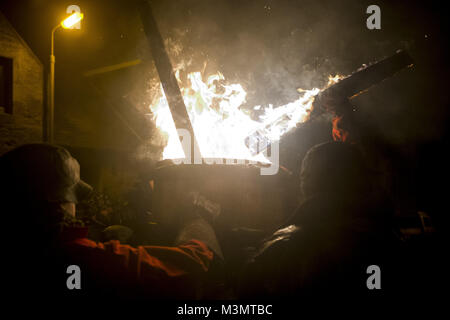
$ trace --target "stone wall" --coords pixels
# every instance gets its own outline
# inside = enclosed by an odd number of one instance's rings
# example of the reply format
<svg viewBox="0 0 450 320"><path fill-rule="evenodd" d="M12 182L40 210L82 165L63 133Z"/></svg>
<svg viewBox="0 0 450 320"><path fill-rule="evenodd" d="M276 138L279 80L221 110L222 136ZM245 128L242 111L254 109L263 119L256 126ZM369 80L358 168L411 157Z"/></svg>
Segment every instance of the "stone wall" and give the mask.
<svg viewBox="0 0 450 320"><path fill-rule="evenodd" d="M19 145L26 143L42 141L43 97L44 92L43 87L43 65L35 55L1 12L0 13L0 56L13 59L13 110L12 114L5 113L4 109L0 107L0 154L1 154Z"/></svg>

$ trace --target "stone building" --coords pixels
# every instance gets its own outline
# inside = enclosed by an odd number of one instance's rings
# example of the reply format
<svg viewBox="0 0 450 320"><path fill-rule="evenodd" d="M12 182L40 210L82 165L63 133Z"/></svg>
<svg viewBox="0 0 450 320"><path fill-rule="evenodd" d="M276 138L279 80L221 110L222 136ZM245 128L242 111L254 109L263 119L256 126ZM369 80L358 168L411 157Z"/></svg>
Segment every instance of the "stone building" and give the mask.
<svg viewBox="0 0 450 320"><path fill-rule="evenodd" d="M43 131L42 127L44 90L43 81L43 65L26 43L11 25L4 15L0 11L0 154L24 143L37 142L41 142Z"/></svg>
<svg viewBox="0 0 450 320"><path fill-rule="evenodd" d="M3 13L0 11L0 155L22 144L43 141L44 126L43 122L45 109L44 100L44 66ZM57 105L56 124L55 142L67 148L81 162L83 178L101 191L104 185L123 185L123 176L125 171L115 169L129 166L123 150L128 141L125 137L128 133L117 122L113 115L102 110L107 110L109 106L98 97L92 95L90 91L83 87L76 87L77 91L82 93L83 100L81 104L77 105L78 101L71 104L71 99L56 99ZM75 87L72 83L65 87ZM64 87L59 87L62 92ZM110 174L114 171L115 175Z"/></svg>
<svg viewBox="0 0 450 320"><path fill-rule="evenodd" d="M129 45L112 49L108 47L100 52L90 46L89 37L59 30L55 42L55 50L57 57L55 72L55 99L54 142L68 149L80 162L82 178L100 192L107 192L112 195L124 193L132 187L138 175L137 155L141 153L156 152L147 148L154 130L148 119L136 105L135 101L144 100L140 103L147 113L147 100L137 98L132 101L125 98L138 84L145 99L148 78L152 75L149 71L152 62L142 63L137 67L130 67L108 72L98 73L93 76L85 76L86 71L125 61L130 58L119 55L116 60L102 61L109 56L111 51L128 53L127 49ZM20 23L14 20L8 11L4 10L0 15L0 155L22 144L44 141L45 123L45 69L42 62L30 48L43 40L28 38L33 36L26 28L20 29ZM94 62L79 57L93 58ZM22 36L15 30L24 30ZM150 160L143 163L151 165ZM29 40L30 47L24 40Z"/></svg>

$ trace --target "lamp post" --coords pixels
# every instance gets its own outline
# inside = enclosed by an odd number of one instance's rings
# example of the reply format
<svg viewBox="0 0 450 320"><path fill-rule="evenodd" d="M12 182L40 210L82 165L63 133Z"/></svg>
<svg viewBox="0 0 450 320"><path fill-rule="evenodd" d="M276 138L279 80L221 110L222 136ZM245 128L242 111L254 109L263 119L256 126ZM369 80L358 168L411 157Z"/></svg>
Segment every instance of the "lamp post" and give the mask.
<svg viewBox="0 0 450 320"><path fill-rule="evenodd" d="M78 12L75 12L67 18L53 28L51 32L51 42L50 65L49 83L48 94L48 120L47 124L48 126L47 135L47 139L49 143L54 143L54 75L55 67L54 44L54 34L57 29L61 27L65 29L70 28L83 19L84 15Z"/></svg>

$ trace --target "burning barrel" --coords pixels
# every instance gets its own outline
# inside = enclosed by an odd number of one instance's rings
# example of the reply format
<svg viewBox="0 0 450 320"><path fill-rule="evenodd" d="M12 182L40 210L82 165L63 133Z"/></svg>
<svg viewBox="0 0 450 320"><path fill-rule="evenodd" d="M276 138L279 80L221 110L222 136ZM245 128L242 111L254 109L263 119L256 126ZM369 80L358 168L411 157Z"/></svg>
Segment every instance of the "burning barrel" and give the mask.
<svg viewBox="0 0 450 320"><path fill-rule="evenodd" d="M188 212L193 204L200 210L202 215L216 225L229 229L243 227L270 231L277 227L286 216L287 207L291 208L295 197L296 190L286 190L286 179L292 179L282 172L276 175L261 175L259 167L254 165L196 164L182 164L178 165L168 164L157 169L154 174L154 209L156 217L163 224L177 224Z"/></svg>

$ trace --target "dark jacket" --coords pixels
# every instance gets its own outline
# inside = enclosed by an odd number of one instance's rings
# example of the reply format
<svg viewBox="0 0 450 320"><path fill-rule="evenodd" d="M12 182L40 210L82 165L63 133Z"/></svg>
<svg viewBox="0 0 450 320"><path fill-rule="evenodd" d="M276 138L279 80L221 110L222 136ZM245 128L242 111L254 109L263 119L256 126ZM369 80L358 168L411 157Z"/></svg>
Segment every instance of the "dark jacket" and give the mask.
<svg viewBox="0 0 450 320"><path fill-rule="evenodd" d="M319 194L304 202L286 223L270 237L263 242L257 253L249 263L242 278L241 296L246 298L261 297L283 297L319 295L345 292L352 294L367 293L366 281L368 277L367 266L378 265L383 271L383 280L387 279L393 271L389 263L396 246L400 246L400 242L390 228L389 222L390 210L381 200L368 196L363 199L351 199L334 194Z"/></svg>

